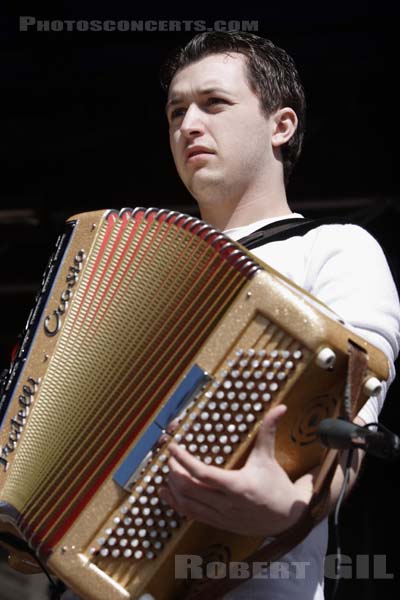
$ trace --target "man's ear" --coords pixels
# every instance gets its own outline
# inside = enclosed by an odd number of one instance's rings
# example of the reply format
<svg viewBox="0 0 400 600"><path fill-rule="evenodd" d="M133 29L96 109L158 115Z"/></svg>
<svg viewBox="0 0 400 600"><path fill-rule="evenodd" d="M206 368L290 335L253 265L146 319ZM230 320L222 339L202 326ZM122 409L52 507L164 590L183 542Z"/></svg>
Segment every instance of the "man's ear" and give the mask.
<svg viewBox="0 0 400 600"><path fill-rule="evenodd" d="M271 117L273 127L272 132L271 140L273 148L278 148L287 142L293 135L297 127L298 121L297 115L293 109L289 107L285 107L276 111Z"/></svg>

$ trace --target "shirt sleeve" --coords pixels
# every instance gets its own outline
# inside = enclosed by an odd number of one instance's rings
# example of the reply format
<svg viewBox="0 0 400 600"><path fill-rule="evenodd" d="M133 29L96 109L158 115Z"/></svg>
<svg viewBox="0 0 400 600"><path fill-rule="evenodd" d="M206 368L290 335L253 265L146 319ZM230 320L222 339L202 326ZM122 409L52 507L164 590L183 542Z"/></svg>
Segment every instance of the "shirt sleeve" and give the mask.
<svg viewBox="0 0 400 600"><path fill-rule="evenodd" d="M371 397L360 411L359 416L367 423L377 421L389 386L395 376L394 362L399 353L400 337L400 308L398 295L388 263L380 245L368 232L358 226L349 224L343 225L324 225L314 230L315 238L306 271L305 288L325 303L344 320L349 327L362 337L383 351L388 359L390 373L388 381L384 383L382 391L378 397Z"/></svg>

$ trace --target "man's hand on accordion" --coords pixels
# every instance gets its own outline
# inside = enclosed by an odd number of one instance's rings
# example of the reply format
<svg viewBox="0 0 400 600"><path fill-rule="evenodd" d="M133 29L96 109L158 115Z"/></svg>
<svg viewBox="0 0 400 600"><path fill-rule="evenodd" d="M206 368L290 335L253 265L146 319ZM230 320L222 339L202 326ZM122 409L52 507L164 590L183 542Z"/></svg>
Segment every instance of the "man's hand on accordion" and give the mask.
<svg viewBox="0 0 400 600"><path fill-rule="evenodd" d="M297 521L306 507L312 495L312 474L307 474L293 483L276 460L274 451L276 426L280 418L286 410L285 405L279 405L268 412L263 421L254 446L244 466L237 470L227 470L217 467L205 465L176 444L170 445L171 457L169 462L170 472L168 482L168 488L164 488L161 493L162 498L181 514L214 527L242 534L273 536L279 534Z"/></svg>

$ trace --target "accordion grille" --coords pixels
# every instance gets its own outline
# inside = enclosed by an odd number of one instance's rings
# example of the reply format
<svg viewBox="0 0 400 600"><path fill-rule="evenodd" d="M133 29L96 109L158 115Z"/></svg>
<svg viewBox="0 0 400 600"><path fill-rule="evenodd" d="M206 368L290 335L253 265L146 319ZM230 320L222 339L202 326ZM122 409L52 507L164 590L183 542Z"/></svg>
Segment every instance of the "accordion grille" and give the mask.
<svg viewBox="0 0 400 600"><path fill-rule="evenodd" d="M218 320L250 276L255 264L249 266L249 259L236 250L231 250L229 241L199 226L196 234L196 221L189 218L177 222L154 211L137 211L107 214L101 221L65 318L54 353L39 388L29 423L15 457L3 491L3 500L16 508L19 515L19 526L32 545L49 551L62 536L157 410L168 391L173 387Z"/></svg>

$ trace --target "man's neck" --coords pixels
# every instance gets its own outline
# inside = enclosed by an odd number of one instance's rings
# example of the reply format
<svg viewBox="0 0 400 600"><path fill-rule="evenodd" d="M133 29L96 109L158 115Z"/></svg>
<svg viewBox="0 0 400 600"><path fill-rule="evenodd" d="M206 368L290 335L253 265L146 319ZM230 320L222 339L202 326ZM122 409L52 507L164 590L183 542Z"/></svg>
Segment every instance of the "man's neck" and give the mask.
<svg viewBox="0 0 400 600"><path fill-rule="evenodd" d="M290 216L292 212L288 205L285 197L279 201L271 202L267 198L263 198L262 201L257 200L253 201L239 202L235 205L231 203L225 206L217 202L204 204L199 202L201 218L221 231L245 226L258 221L275 218L275 217Z"/></svg>

